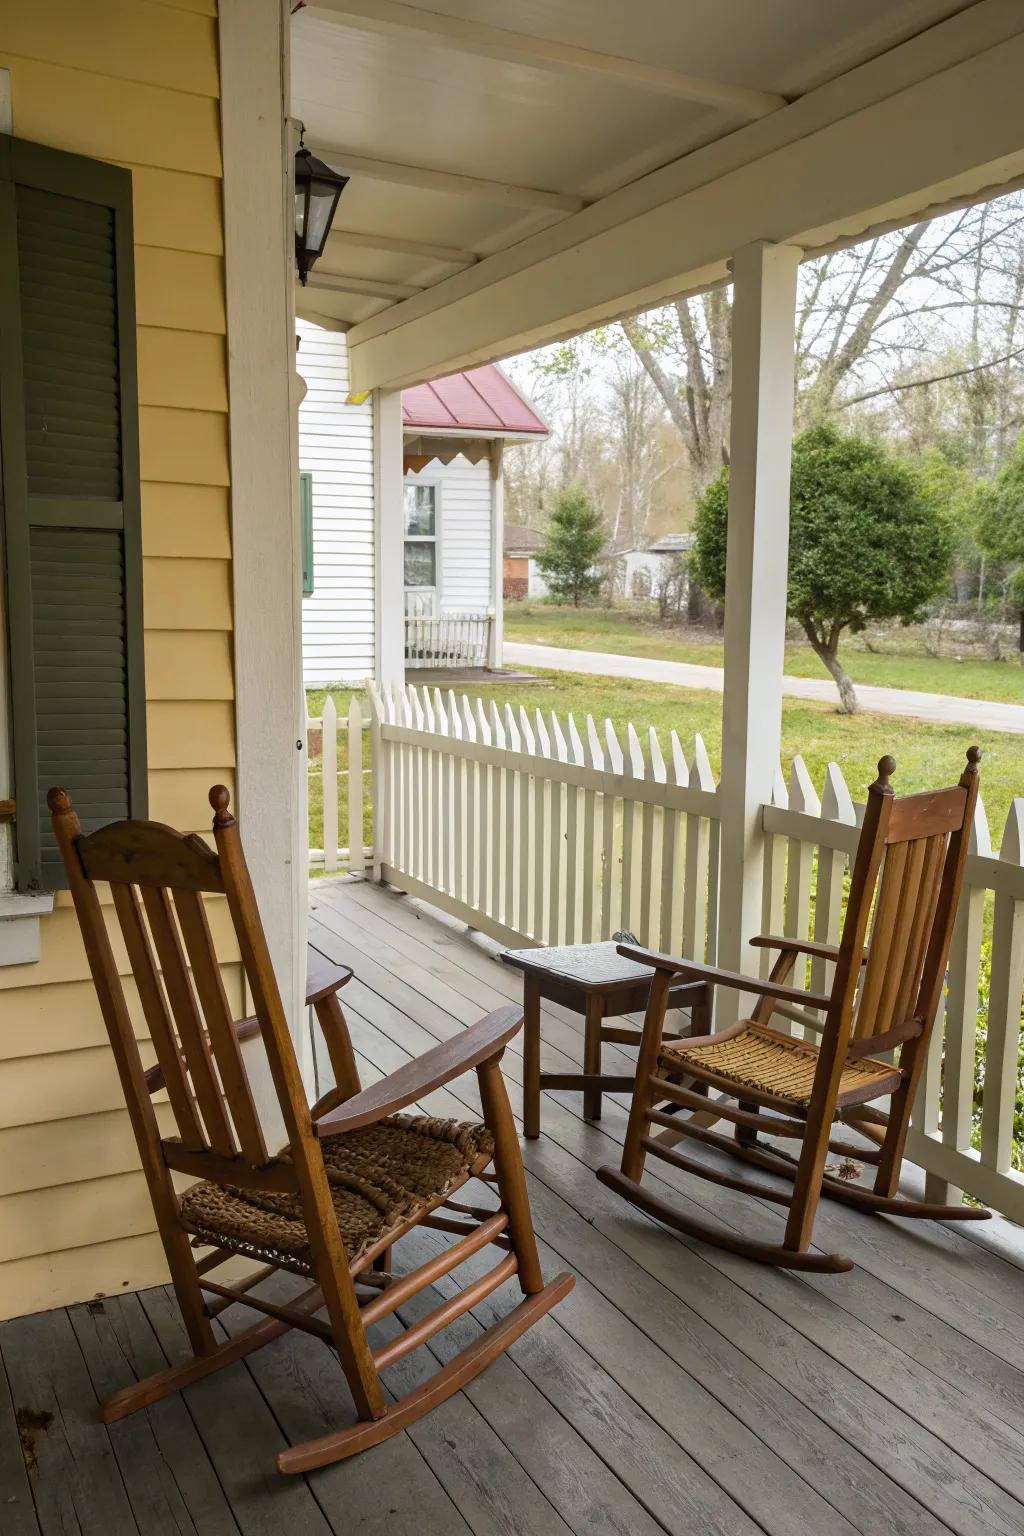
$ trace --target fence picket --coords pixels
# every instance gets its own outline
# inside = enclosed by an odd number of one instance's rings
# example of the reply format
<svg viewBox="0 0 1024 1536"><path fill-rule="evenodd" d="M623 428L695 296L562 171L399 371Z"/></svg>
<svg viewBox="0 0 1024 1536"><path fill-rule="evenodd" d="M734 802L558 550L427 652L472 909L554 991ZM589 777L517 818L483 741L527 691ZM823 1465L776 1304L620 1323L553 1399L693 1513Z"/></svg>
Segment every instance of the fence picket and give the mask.
<svg viewBox="0 0 1024 1536"><path fill-rule="evenodd" d="M818 864L815 891L814 937L817 942L837 944L840 935L844 887L848 860L845 854L822 843L818 848ZM827 765L820 812L823 819L853 826L857 823L851 795L838 765L833 762ZM820 992L830 986L834 967L831 962L814 958L811 965L811 989Z"/></svg>
<svg viewBox="0 0 1024 1536"><path fill-rule="evenodd" d="M594 915L600 912L601 891L605 877L602 860L596 849L595 836L599 796L595 788L587 787L584 792L582 843L582 896L581 937L583 942L594 942L598 936ZM593 716L588 714L586 720L586 743L582 747L582 761L596 772L604 772L604 757Z"/></svg>
<svg viewBox="0 0 1024 1536"><path fill-rule="evenodd" d="M784 930L787 935L805 940L809 938L812 880L815 844L792 838L788 840ZM815 817L821 817L821 804L802 758L798 753L791 764L788 790L790 810ZM797 961L791 977L791 985L806 986L807 963L802 955ZM812 1041L815 1037L808 1026L790 1026L792 1032Z"/></svg>
<svg viewBox="0 0 1024 1536"><path fill-rule="evenodd" d="M322 718L322 745L321 749L322 777L323 827L325 870L329 873L338 869L339 841L337 739L337 710L332 696L328 694L324 702Z"/></svg>
<svg viewBox="0 0 1024 1536"><path fill-rule="evenodd" d="M347 727L348 805L348 873L362 875L365 871L363 745L363 718L358 696L354 695L350 704Z"/></svg>
<svg viewBox="0 0 1024 1536"><path fill-rule="evenodd" d="M682 898L685 870L681 836L683 813L667 805L662 810L661 884L659 948L665 953L680 953L682 945ZM670 737L670 766L662 764L664 780L680 786L688 784L688 768L678 735L673 728ZM652 739L652 758L654 748Z"/></svg>
<svg viewBox="0 0 1024 1536"><path fill-rule="evenodd" d="M702 814L688 812L686 818L686 854L683 899L683 955L701 961L705 959L708 941L708 906L711 899L711 824ZM694 756L689 775L690 788L713 789L713 777L703 740L698 733L695 737Z"/></svg>
<svg viewBox="0 0 1024 1536"><path fill-rule="evenodd" d="M763 933L780 934L784 932L785 914L786 840L782 835L766 832L764 837L761 929ZM776 764L773 782L771 804L777 808L788 809L789 797L781 765ZM758 951L758 973L763 978L767 978L776 957L774 952L764 949Z"/></svg>
<svg viewBox="0 0 1024 1536"><path fill-rule="evenodd" d="M1011 1168L1021 1019L1021 996L1024 989L1024 899L997 888L994 902L984 1105L981 1130L981 1160L1000 1174ZM1024 864L1024 799L1016 798L1011 804L1000 846L999 862L1020 867Z"/></svg>
<svg viewBox="0 0 1024 1536"><path fill-rule="evenodd" d="M603 873L601 937L607 939L622 927L621 908L622 867L617 841L617 829L620 824L619 791L610 785L604 796L602 820ZM621 777L623 773L623 753L611 721L605 719L605 741L608 763L612 774Z"/></svg>
<svg viewBox="0 0 1024 1536"><path fill-rule="evenodd" d="M964 1153L972 1145L974 1085L979 996L978 984L985 924L986 889L966 883L961 896L950 951L948 992L945 1015L942 1107L939 1127L943 1144ZM979 795L970 842L970 854L992 858L992 844L986 811ZM956 1199L959 1191L946 1180L940 1180L941 1199ZM922 1123L927 1120L927 1105L921 1116ZM922 1124L922 1130L931 1131L934 1126Z"/></svg>

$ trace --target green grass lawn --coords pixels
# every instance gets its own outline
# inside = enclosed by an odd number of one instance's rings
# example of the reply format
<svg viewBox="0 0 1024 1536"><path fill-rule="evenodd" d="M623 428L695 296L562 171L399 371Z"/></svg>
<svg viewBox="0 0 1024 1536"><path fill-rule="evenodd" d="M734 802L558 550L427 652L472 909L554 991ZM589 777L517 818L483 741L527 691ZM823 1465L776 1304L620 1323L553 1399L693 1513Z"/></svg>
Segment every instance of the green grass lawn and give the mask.
<svg viewBox="0 0 1024 1536"><path fill-rule="evenodd" d="M998 844L1012 797L1024 794L1024 738L1006 733L982 733L968 726L943 726L866 713L844 717L827 704L794 700L783 701L782 758L786 774L795 754L801 753L819 793L829 761L839 764L854 800L863 799L880 755L891 751L897 760L896 791L907 792L954 783L962 769L966 747L976 738L983 747L982 792L994 840ZM571 711L582 732L587 713L593 714L602 731L605 718L611 719L622 742L630 720L645 741L648 725L658 728L665 751L671 729L676 729L689 763L694 733L702 734L717 777L721 764L721 697L715 693L618 679L545 673L538 682L511 686L506 683L473 688L483 699L557 712L562 722ZM310 777L310 846L323 846L319 764L312 763ZM340 826L347 828L347 775L339 774ZM347 711L352 692L342 687L331 690L340 716ZM324 690L308 693L309 715L320 715Z"/></svg>
<svg viewBox="0 0 1024 1536"><path fill-rule="evenodd" d="M654 617L636 617L622 610L576 609L531 602L505 605L504 636L509 640L716 666L722 666L722 643L702 632L662 627ZM850 635L844 640L840 656L854 682L1024 704L1024 669L1014 661L993 661L968 655L959 661L953 654L936 658L925 653L920 643L897 631L869 651L861 637ZM808 646L790 645L786 649L785 670L791 676L828 679L828 673Z"/></svg>

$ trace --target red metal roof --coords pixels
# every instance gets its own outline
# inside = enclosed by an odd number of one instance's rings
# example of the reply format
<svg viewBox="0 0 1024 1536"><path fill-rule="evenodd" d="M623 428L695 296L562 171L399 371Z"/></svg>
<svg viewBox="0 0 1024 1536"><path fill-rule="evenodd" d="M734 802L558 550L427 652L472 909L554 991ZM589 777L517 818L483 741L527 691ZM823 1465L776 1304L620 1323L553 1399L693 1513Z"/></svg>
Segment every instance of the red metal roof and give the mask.
<svg viewBox="0 0 1024 1536"><path fill-rule="evenodd" d="M402 391L403 425L407 428L448 433L463 431L484 432L498 436L513 434L548 435L548 426L496 365L490 364L464 371Z"/></svg>

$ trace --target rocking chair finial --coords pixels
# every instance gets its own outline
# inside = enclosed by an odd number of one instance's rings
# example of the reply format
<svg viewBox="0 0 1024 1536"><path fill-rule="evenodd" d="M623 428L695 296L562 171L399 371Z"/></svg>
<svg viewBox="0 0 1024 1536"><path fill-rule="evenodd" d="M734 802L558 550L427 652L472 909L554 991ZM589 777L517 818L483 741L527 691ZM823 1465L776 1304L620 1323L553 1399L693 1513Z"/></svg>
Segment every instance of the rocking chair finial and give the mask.
<svg viewBox="0 0 1024 1536"><path fill-rule="evenodd" d="M214 811L214 827L227 827L235 824L235 820L229 809L230 793L227 787L223 785L213 785L210 790L208 797L211 807Z"/></svg>
<svg viewBox="0 0 1024 1536"><path fill-rule="evenodd" d="M893 795L893 791L890 782L892 776L896 770L896 759L892 756L888 754L879 759L877 766L878 776L870 788L884 794Z"/></svg>

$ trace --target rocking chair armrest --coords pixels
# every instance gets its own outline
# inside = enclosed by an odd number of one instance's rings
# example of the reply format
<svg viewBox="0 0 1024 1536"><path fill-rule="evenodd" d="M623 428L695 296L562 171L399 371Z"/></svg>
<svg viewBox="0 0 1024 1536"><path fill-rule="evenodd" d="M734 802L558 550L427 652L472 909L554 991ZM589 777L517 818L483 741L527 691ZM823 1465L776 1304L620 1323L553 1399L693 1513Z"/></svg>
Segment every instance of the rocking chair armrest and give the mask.
<svg viewBox="0 0 1024 1536"><path fill-rule="evenodd" d="M353 973L350 967L335 963L319 952L310 947L307 951L307 967L305 1000L306 1006L312 1006L323 999L334 994L351 980Z"/></svg>
<svg viewBox="0 0 1024 1536"><path fill-rule="evenodd" d="M832 1001L828 994L819 994L712 966L627 945L619 945L619 954L663 972L682 975L688 981L703 981L712 987L717 985L770 997L799 1006L815 1009L827 1009Z"/></svg>
<svg viewBox="0 0 1024 1536"><path fill-rule="evenodd" d="M513 1004L497 1009L452 1039L445 1041L349 1099L314 1122L314 1131L321 1140L374 1123L387 1115L395 1113L457 1077L497 1056L522 1027L523 1009Z"/></svg>
<svg viewBox="0 0 1024 1536"><path fill-rule="evenodd" d="M817 958L834 961L838 959L840 952L838 945L813 941L797 939L786 936L770 934L763 934L752 937L749 942L753 947L770 948L801 953ZM862 951L861 964L865 964L869 954L866 948Z"/></svg>

